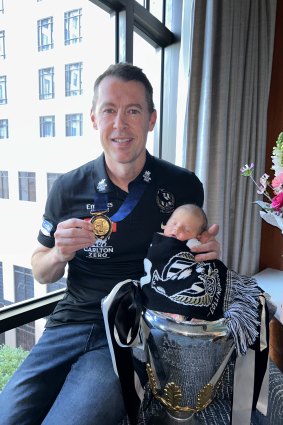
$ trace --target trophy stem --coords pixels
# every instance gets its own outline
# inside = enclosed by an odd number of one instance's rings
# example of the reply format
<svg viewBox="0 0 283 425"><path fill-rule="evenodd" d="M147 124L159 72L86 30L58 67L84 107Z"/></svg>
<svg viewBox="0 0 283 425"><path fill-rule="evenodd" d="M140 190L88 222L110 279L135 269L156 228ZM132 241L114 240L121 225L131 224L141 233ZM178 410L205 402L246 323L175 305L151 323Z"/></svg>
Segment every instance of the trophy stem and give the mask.
<svg viewBox="0 0 283 425"><path fill-rule="evenodd" d="M184 417L184 413L172 412L168 411L170 410L165 410L156 416L152 416L148 422L146 422L150 425L201 425L201 422L197 419L196 418L194 413L186 413Z"/></svg>
<svg viewBox="0 0 283 425"><path fill-rule="evenodd" d="M179 412L171 412L167 409L166 411L169 421L165 422L171 425L175 424L184 425L195 425L202 424L196 418L194 413L193 412L189 413Z"/></svg>

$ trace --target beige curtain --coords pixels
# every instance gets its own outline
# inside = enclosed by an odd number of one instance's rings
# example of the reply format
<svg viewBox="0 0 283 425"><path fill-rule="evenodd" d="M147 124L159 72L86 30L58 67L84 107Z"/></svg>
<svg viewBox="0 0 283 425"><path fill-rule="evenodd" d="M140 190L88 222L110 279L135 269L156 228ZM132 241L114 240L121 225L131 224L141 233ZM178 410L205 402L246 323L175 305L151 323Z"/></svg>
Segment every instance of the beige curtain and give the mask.
<svg viewBox="0 0 283 425"><path fill-rule="evenodd" d="M204 185L205 195L205 210L211 223L217 223L221 226L218 238L221 244L222 259L227 266L242 274L253 274L258 271L261 221L259 214L259 207L252 202L259 199L255 187L250 180L240 175L240 168L248 162L254 162L258 179L264 173L268 99L271 71L276 10L276 0L183 0L182 40L191 39L191 44L181 42L179 74L179 92L178 115L179 141L183 145L177 149L176 162L196 172Z"/></svg>

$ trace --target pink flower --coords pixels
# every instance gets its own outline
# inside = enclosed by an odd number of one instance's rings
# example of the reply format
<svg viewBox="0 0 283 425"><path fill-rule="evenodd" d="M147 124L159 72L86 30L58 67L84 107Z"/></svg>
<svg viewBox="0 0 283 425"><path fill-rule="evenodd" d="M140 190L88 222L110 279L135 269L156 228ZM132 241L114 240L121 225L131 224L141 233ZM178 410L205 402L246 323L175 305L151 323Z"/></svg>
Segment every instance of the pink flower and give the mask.
<svg viewBox="0 0 283 425"><path fill-rule="evenodd" d="M282 172L272 180L272 183L271 183L275 193L279 194L283 189L283 172Z"/></svg>
<svg viewBox="0 0 283 425"><path fill-rule="evenodd" d="M273 210L280 211L283 206L283 192L281 192L273 198L272 201L271 206L275 209Z"/></svg>

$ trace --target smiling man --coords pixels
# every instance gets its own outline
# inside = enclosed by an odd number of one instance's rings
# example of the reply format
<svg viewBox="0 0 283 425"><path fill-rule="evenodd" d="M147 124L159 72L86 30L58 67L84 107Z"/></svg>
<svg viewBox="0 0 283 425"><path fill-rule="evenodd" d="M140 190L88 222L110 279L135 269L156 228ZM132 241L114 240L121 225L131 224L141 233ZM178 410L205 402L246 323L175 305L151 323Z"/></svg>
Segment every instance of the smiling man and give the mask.
<svg viewBox="0 0 283 425"><path fill-rule="evenodd" d="M10 425L52 425L65 423L69 425L117 425L126 413L119 381L113 370L101 310L101 302L117 283L127 278L137 280L143 275L143 260L154 232L160 231L172 212L180 205L186 203L203 204L203 189L201 183L194 173L154 157L146 151L147 133L153 130L156 120L156 112L154 107L152 86L140 68L125 63L110 66L95 82L91 117L94 129L98 131L104 152L101 156L59 177L54 184L46 203L42 224L38 237L39 244L32 256L33 275L42 285L61 279L68 265L67 289L65 296L57 305L47 322L45 331L39 341L6 386L0 397L1 424ZM219 245L215 238L219 227L215 225L201 235L196 257L200 261L216 258L219 254Z"/></svg>

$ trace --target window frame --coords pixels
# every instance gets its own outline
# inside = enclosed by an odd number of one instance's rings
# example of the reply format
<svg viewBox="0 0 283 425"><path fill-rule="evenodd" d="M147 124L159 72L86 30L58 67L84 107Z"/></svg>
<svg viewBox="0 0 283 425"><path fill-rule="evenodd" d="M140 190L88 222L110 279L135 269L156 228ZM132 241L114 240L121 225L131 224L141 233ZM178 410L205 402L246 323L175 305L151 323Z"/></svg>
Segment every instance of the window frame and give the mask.
<svg viewBox="0 0 283 425"><path fill-rule="evenodd" d="M15 302L19 302L24 301L28 299L34 298L34 279L32 274L32 270L27 268L14 265L14 284ZM16 328L16 347L20 346L26 350L30 350L34 346L35 342L35 322L30 322ZM24 297L19 290L21 287L24 288Z"/></svg>
<svg viewBox="0 0 283 425"><path fill-rule="evenodd" d="M36 172L18 171L19 193L19 200L22 201L36 202Z"/></svg>
<svg viewBox="0 0 283 425"><path fill-rule="evenodd" d="M54 67L49 67L47 68L42 68L38 70L39 80L39 99L42 100L47 100L55 98L55 94L54 73ZM46 90L46 85L47 87L49 82L49 90ZM51 77L49 81L47 77Z"/></svg>
<svg viewBox="0 0 283 425"><path fill-rule="evenodd" d="M0 75L0 105L7 104L8 101L7 96L7 76L5 75Z"/></svg>
<svg viewBox="0 0 283 425"><path fill-rule="evenodd" d="M80 9L75 9L67 11L64 14L64 42L65 46L74 44L82 42L81 29L82 8L78 8ZM73 22L78 16L78 35L74 37L70 35L71 29L71 22Z"/></svg>
<svg viewBox="0 0 283 425"><path fill-rule="evenodd" d="M6 57L5 40L5 30L1 30L0 33L0 46L1 44L0 53L0 58L2 58L4 60Z"/></svg>
<svg viewBox="0 0 283 425"><path fill-rule="evenodd" d="M48 50L53 49L54 45L53 36L53 18L51 15L50 17L39 19L37 22L37 32L38 50L39 52ZM48 34L47 38L49 42L44 44L43 40L46 35L42 32L44 27L48 28ZM44 25L45 22L47 22L47 26Z"/></svg>
<svg viewBox="0 0 283 425"><path fill-rule="evenodd" d="M9 173L8 171L0 170L0 199L9 199Z"/></svg>
<svg viewBox="0 0 283 425"><path fill-rule="evenodd" d="M9 130L8 119L0 119L0 140L8 139L9 137ZM2 136L3 133L3 138Z"/></svg>
<svg viewBox="0 0 283 425"><path fill-rule="evenodd" d="M65 96L67 97L71 96L82 95L83 91L82 86L82 78L83 62L75 62L73 63L65 64ZM72 80L76 75L77 73L78 85L78 89L73 89L71 88L72 84Z"/></svg>
<svg viewBox="0 0 283 425"><path fill-rule="evenodd" d="M39 117L40 133L40 138L51 138L55 137L55 115L45 115ZM50 127L51 131L48 133L45 129L49 127ZM50 119L50 121L47 120Z"/></svg>
<svg viewBox="0 0 283 425"><path fill-rule="evenodd" d="M66 114L65 117L65 136L68 137L81 137L83 134L83 114L81 113L73 113L71 114ZM73 133L73 129L77 128L78 126L79 128L79 134L70 134ZM72 124L77 124L73 127Z"/></svg>

